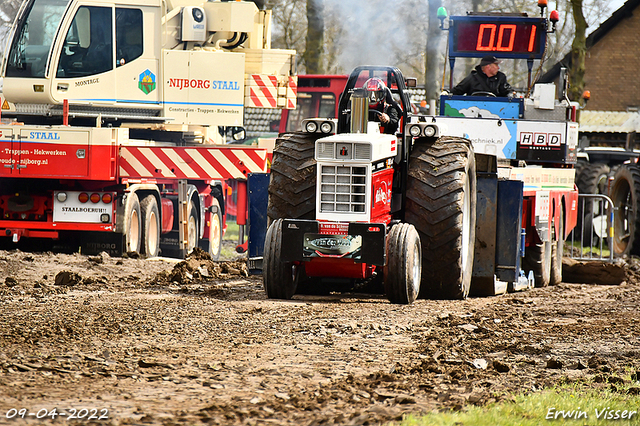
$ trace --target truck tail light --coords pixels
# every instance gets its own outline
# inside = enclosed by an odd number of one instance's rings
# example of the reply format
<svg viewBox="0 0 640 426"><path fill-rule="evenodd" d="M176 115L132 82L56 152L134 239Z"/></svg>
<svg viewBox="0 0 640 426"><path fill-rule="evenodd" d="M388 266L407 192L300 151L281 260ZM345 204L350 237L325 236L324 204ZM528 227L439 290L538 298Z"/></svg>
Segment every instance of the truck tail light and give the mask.
<svg viewBox="0 0 640 426"><path fill-rule="evenodd" d="M112 194L108 193L104 193L102 197L102 202L106 204L110 204L111 203L113 198L112 199Z"/></svg>
<svg viewBox="0 0 640 426"><path fill-rule="evenodd" d="M78 200L82 203L87 203L85 202L89 201L89 195L86 193L80 193L78 196Z"/></svg>
<svg viewBox="0 0 640 426"><path fill-rule="evenodd" d="M91 202L95 204L96 203L98 203L101 199L101 198L100 194L96 193L92 193L90 197Z"/></svg>

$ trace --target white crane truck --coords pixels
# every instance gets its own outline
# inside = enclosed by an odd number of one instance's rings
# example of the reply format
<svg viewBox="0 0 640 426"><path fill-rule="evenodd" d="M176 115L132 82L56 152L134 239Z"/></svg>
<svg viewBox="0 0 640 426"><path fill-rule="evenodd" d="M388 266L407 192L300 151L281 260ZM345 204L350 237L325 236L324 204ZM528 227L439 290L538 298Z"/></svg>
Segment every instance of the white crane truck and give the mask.
<svg viewBox="0 0 640 426"><path fill-rule="evenodd" d="M0 125L0 243L11 245L25 241L52 241L63 247L80 248L85 254L106 251L114 255L133 251L147 256L164 255L181 257L197 246L218 258L224 229L225 179L245 180L250 173L267 171L266 150L236 145L224 146L226 134L242 129L244 106L296 108L295 51L271 49L270 11L259 10L252 1L229 2L188 0L26 0L14 21L3 68L4 96L14 107L2 116L13 118L13 123Z"/></svg>

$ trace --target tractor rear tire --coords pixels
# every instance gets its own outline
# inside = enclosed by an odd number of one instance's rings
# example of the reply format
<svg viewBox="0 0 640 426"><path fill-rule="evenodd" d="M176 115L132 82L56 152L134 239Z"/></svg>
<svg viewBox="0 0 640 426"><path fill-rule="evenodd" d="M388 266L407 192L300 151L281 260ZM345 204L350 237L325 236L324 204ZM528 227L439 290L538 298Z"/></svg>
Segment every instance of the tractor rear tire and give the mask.
<svg viewBox="0 0 640 426"><path fill-rule="evenodd" d="M523 268L527 273L531 270L534 274L536 287L545 287L549 285L551 281L552 255L552 242L548 241L547 242L535 243L525 249L525 256L523 260Z"/></svg>
<svg viewBox="0 0 640 426"><path fill-rule="evenodd" d="M475 240L476 214L476 184L475 159L470 140L457 137L442 137L432 143L421 143L413 147L410 157L406 198L406 222L413 224L418 232L422 247L422 277L420 297L463 299L468 297L472 276Z"/></svg>
<svg viewBox="0 0 640 426"><path fill-rule="evenodd" d="M314 157L315 147L315 141L325 134L315 133L292 132L281 135L276 141L271 167L267 213L269 222L282 218L315 220L316 188L316 162Z"/></svg>
<svg viewBox="0 0 640 426"><path fill-rule="evenodd" d="M278 219L269 226L266 234L263 258L263 285L268 299L291 299L296 292L297 282L294 278L293 264L290 262L283 262L281 259L282 237L282 219Z"/></svg>
<svg viewBox="0 0 640 426"><path fill-rule="evenodd" d="M613 246L615 256L630 255L640 255L640 217L638 209L638 204L640 201L640 168L636 165L622 165L616 172L610 195L614 205L614 217L612 225L614 229Z"/></svg>
<svg viewBox="0 0 640 426"><path fill-rule="evenodd" d="M412 304L418 296L420 290L421 274L421 246L418 234L413 225L402 223L392 227L386 239L388 264L384 269L384 285L385 293L391 303L400 304Z"/></svg>

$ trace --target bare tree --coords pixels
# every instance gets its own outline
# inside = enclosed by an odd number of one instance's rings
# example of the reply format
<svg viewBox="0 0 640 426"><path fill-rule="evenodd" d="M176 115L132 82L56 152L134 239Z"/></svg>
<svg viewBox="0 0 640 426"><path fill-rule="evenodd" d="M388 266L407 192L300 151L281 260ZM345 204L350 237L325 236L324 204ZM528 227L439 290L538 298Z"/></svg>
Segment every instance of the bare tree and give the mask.
<svg viewBox="0 0 640 426"><path fill-rule="evenodd" d="M323 55L324 39L324 27L323 0L307 0L307 29L305 51L303 54L303 59L305 64L306 70L308 74L319 74L323 73L322 59Z"/></svg>
<svg viewBox="0 0 640 426"><path fill-rule="evenodd" d="M17 13L21 3L21 0L2 0L0 3L0 60L2 60L4 56L4 51L9 40L8 39L8 35L11 23L14 19Z"/></svg>
<svg viewBox="0 0 640 426"><path fill-rule="evenodd" d="M322 15L322 19L312 18L317 28L307 28L308 15L307 2L314 3L320 0L268 0L266 7L274 10L274 47L297 49L300 63L307 66L307 72L347 73L356 65L373 64L385 64L397 66L406 74L425 82L430 97L437 95L443 78L443 73L448 74L448 61L445 41L449 33L439 30L436 15L439 0L321 0L321 9L314 10ZM555 0L555 5L549 4L550 8L557 9L561 18L555 34L548 34L545 58L534 62L533 79L566 55L574 35L575 21L571 0ZM464 0L445 5L450 15L464 15L467 11L486 12L526 13L530 16L540 16L540 10L535 2L528 0ZM597 26L609 10L608 6L611 0L578 0L582 2L585 25ZM529 71L526 60L508 60L502 66L512 85L523 90L526 86ZM456 58L454 85L461 79L478 63L477 59ZM319 22L323 22L322 36L312 34L320 29ZM314 62L310 62L309 49L313 49ZM298 72L305 72L303 66Z"/></svg>
<svg viewBox="0 0 640 426"><path fill-rule="evenodd" d="M569 97L573 100L578 100L583 92L585 84L584 82L585 68L586 44L586 32L587 24L583 12L583 0L571 0L574 21L575 23L575 32L571 50L571 58L570 81Z"/></svg>

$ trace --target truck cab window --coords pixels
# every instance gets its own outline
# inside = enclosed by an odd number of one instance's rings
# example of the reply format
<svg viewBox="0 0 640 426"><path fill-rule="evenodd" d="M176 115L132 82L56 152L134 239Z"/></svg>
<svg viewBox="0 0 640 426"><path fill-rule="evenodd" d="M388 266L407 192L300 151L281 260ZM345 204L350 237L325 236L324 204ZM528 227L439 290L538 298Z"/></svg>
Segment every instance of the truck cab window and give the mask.
<svg viewBox="0 0 640 426"><path fill-rule="evenodd" d="M79 8L66 35L58 66L57 78L78 78L102 73L113 69L113 52L112 9L104 7L88 7L84 6Z"/></svg>
<svg viewBox="0 0 640 426"><path fill-rule="evenodd" d="M18 26L8 58L6 70L6 77L12 77L40 78L45 76L45 70L54 37L69 0L35 0L27 14L15 24Z"/></svg>
<svg viewBox="0 0 640 426"><path fill-rule="evenodd" d="M116 66L121 66L126 64L141 56L143 52L143 21L142 10L136 9L116 8Z"/></svg>

